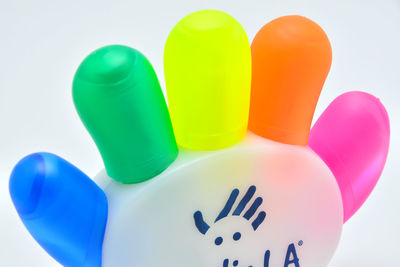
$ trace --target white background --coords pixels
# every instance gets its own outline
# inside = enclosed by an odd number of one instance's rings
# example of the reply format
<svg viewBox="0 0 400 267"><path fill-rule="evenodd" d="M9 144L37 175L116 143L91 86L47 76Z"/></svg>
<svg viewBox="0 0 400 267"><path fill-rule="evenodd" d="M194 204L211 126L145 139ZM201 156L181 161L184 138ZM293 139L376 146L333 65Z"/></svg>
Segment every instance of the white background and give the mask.
<svg viewBox="0 0 400 267"><path fill-rule="evenodd" d="M392 132L390 153L384 173L375 190L362 208L345 226L341 242L330 267L396 267L400 266L400 94L400 0L370 1L257 1L253 0L231 1L191 1L165 0L115 1L0 0L0 188L0 267L29 266L34 267L59 266L56 262L37 245L19 220L11 202L8 191L9 174L14 164L24 155L39 151L53 152L65 158L93 177L103 166L95 145L81 123L73 106L71 94L71 85L74 72L82 59L93 50L106 44L123 44L137 48L145 54L153 64L163 86L164 82L162 63L163 47L169 31L180 18L193 11L208 8L220 9L231 14L242 24L251 40L262 25L279 16L290 14L301 14L314 20L324 28L330 38L333 49L333 64L317 107L315 119L335 96L350 90L364 90L379 97L388 110L391 121Z"/></svg>

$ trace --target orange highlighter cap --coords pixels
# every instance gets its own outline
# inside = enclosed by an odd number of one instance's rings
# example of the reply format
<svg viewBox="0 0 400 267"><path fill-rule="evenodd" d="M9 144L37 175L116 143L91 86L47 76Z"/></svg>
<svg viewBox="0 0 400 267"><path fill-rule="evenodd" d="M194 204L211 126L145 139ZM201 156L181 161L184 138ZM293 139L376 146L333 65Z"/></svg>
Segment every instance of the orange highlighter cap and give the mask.
<svg viewBox="0 0 400 267"><path fill-rule="evenodd" d="M326 34L320 26L311 20L297 15L279 17L264 25L256 35L251 45L252 59L252 78L251 99L249 121L249 129L259 135L272 140L293 145L306 145L315 108L322 88L329 71L332 59L332 52L330 43Z"/></svg>

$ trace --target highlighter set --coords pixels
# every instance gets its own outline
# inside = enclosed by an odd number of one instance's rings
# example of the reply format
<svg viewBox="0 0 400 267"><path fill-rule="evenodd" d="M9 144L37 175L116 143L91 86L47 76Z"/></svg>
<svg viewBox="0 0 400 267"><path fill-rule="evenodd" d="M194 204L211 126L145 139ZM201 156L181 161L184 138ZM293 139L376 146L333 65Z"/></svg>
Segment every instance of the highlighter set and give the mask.
<svg viewBox="0 0 400 267"><path fill-rule="evenodd" d="M164 65L168 107L153 67L145 56L133 48L117 45L100 48L83 60L74 77L72 95L80 118L94 140L103 158L105 169L92 180L73 165L53 154L40 152L26 156L15 166L10 179L10 193L18 214L30 233L47 252L64 266L155 267L229 267L233 266L250 267L320 267L328 264L339 242L342 226L360 207L369 196L380 176L388 153L390 130L387 112L378 99L364 92L348 92L334 99L310 131L314 110L331 64L332 52L328 37L316 23L302 16L286 16L275 19L261 28L250 45L244 29L232 16L218 10L201 10L184 17L171 31L165 44Z"/></svg>

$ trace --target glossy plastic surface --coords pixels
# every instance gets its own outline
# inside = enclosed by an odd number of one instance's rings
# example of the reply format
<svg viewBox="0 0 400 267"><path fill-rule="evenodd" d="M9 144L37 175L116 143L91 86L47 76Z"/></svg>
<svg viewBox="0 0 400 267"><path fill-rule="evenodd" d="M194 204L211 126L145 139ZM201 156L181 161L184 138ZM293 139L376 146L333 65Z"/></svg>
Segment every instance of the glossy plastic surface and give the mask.
<svg viewBox="0 0 400 267"><path fill-rule="evenodd" d="M332 54L330 43L326 34L318 24L304 17L295 15L296 16L284 16L276 19L264 25L256 35L251 45L252 57L252 81L249 128L253 132L269 139L284 143L298 145L307 145L309 133L314 112L321 90L330 69Z"/></svg>
<svg viewBox="0 0 400 267"><path fill-rule="evenodd" d="M254 266L313 267L327 266L339 240L344 219L342 197L339 189L361 190L351 202L345 199L344 207L348 210L349 205L361 204L379 175L387 154L388 122L383 107L370 95L358 93L347 93L332 104L317 123L311 135L310 144L322 158L305 145L316 101L330 64L330 45L323 31L313 22L299 16L279 18L263 28L254 41L256 52L252 54L259 72L265 64L267 86L254 87L253 102L257 106L250 115L250 120L261 123L265 120L267 128L277 121L283 131L276 135L250 127L256 134L246 131L249 96L249 46L243 30L234 19L222 12L206 10L194 13L183 19L170 34L166 45L165 62L170 109L179 143L192 150L182 149L176 161L177 150L163 97L153 69L143 55L133 49L121 46L110 46L96 51L83 62L76 74L74 84L74 100L82 119L101 151L106 167L95 179L107 196L110 208L102 255L104 267L210 267ZM48 252L66 266L96 266L100 264L101 242L103 238L107 202L101 190L76 168L54 155L39 153L24 159L16 167L10 179L10 191L17 210L29 231ZM271 56L271 63L266 63L265 53Z"/></svg>
<svg viewBox="0 0 400 267"><path fill-rule="evenodd" d="M343 200L344 210L344 221L346 221L359 209L371 193L382 173L388 153L390 137L390 128L388 114L378 98L363 92L350 92L342 95L337 98L331 103L318 120L312 130L310 136L309 145L324 161L328 165L335 176L340 188Z"/></svg>
<svg viewBox="0 0 400 267"><path fill-rule="evenodd" d="M201 152L189 151L181 151L177 160L161 175L141 184L125 185L113 181L102 171L95 179L110 199L110 211L107 235L104 242L104 267L174 267L235 267L234 262L240 267L280 267L316 267L327 266L338 244L343 224L343 215L340 191L330 170L310 148L280 144L249 133L244 141L232 147L222 150Z"/></svg>
<svg viewBox="0 0 400 267"><path fill-rule="evenodd" d="M84 124L93 138L102 156L108 174L117 181L125 183L137 183L151 178L165 170L177 156L178 151L165 100L156 75L152 66L142 53L136 50L125 46L113 45L98 49L89 55L80 65L75 76L73 86L73 97L76 108Z"/></svg>
<svg viewBox="0 0 400 267"><path fill-rule="evenodd" d="M251 81L251 55L249 41L243 28L234 18L223 12L215 10L201 10L188 15L178 22L169 35L165 46L164 59L164 66L169 109L178 144L185 148L201 150L217 149L233 145L243 139L246 133L248 118Z"/></svg>
<svg viewBox="0 0 400 267"><path fill-rule="evenodd" d="M9 188L11 197L21 219L30 233L43 248L62 265L74 267L102 267L102 247L108 212L108 205L106 196L100 188L88 177L78 169L58 156L48 153L36 153L25 157L14 168L10 178Z"/></svg>

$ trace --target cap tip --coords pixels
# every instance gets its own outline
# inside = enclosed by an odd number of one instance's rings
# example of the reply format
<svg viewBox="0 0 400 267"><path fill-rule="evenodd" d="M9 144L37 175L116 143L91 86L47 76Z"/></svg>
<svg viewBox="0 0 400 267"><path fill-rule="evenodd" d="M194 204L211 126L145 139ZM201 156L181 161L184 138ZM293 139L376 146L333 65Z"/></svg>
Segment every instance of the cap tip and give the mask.
<svg viewBox="0 0 400 267"><path fill-rule="evenodd" d="M129 47L121 45L109 45L96 50L86 57L79 67L74 78L79 79L97 84L109 84L116 83L126 78L130 74L135 63L138 51Z"/></svg>
<svg viewBox="0 0 400 267"><path fill-rule="evenodd" d="M32 213L38 205L41 196L41 192L44 182L46 176L45 155L44 153L34 153L25 157L18 162L10 175L9 186L10 195L17 210L20 215Z"/></svg>

